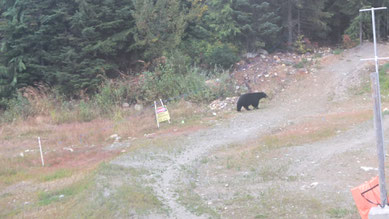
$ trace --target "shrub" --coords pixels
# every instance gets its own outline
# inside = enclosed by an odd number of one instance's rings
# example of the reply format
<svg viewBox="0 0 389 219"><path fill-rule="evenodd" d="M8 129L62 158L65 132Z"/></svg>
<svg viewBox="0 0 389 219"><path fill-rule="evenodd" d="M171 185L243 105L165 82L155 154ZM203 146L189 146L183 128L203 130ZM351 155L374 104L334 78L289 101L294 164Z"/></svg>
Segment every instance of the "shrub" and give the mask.
<svg viewBox="0 0 389 219"><path fill-rule="evenodd" d="M98 93L93 97L93 101L95 102L98 109L103 113L107 113L111 112L112 108L112 106L116 103L117 99L116 92L115 93L111 83L109 82L104 84L100 87L100 88Z"/></svg>
<svg viewBox="0 0 389 219"><path fill-rule="evenodd" d="M101 115L107 114L111 114L117 106L121 106L122 103L126 102L131 103L135 103L138 98L140 94L138 88L132 89L131 85L129 78L124 77L114 81L107 80L106 82L101 85L98 91L91 99L95 103L98 110Z"/></svg>
<svg viewBox="0 0 389 219"><path fill-rule="evenodd" d="M210 88L206 85L206 79L205 72L200 72L200 68L192 67L189 72L184 79L184 83L185 85L183 93L186 94L185 99L190 101L197 102L206 102L214 99L214 94Z"/></svg>
<svg viewBox="0 0 389 219"><path fill-rule="evenodd" d="M303 58L301 61L293 65L293 67L298 68L298 69L303 68L311 64L306 58Z"/></svg>
<svg viewBox="0 0 389 219"><path fill-rule="evenodd" d="M65 109L61 110L57 109L52 109L54 110L50 111L50 117L51 119L54 124L60 124L67 123L71 122L76 121L76 117L74 112Z"/></svg>
<svg viewBox="0 0 389 219"><path fill-rule="evenodd" d="M342 53L343 51L343 49L342 49L336 48L338 49L333 50L333 54L338 55Z"/></svg>
<svg viewBox="0 0 389 219"><path fill-rule="evenodd" d="M166 100L174 101L176 100L183 99L194 102L208 102L221 97L222 98L228 96L233 95L236 86L229 74L226 72L217 68L211 71L202 70L196 66L188 67L186 73L177 73L168 61L167 64L159 67L153 72L144 72L142 75L143 80L142 81L141 96L143 101L151 102L160 98ZM215 86L209 86L205 83L209 78L216 81Z"/></svg>
<svg viewBox="0 0 389 219"><path fill-rule="evenodd" d="M224 98L226 97L235 95L235 90L236 84L232 77L228 74L228 72L223 71L215 74L216 77L217 75L217 79L218 83L216 87L212 90L214 99L220 98Z"/></svg>
<svg viewBox="0 0 389 219"><path fill-rule="evenodd" d="M192 62L192 59L187 55L178 50L175 51L170 53L166 61L168 63L173 67L175 73L184 74L187 72L188 72L188 66L191 66Z"/></svg>
<svg viewBox="0 0 389 219"><path fill-rule="evenodd" d="M184 56L180 58L178 53L172 58L168 59L162 64L157 65L153 72L144 72L137 78L124 77L117 80L106 80L99 88L97 94L88 96L80 94L81 99L74 100L58 94L58 90L54 88L50 89L43 87L38 87L25 89L18 94L17 98L7 101L8 110L3 113L0 118L0 122L10 122L16 119L23 119L35 115L48 115L53 123L58 124L73 122L77 121L82 122L90 121L99 116L107 116L115 120L121 121L125 114L121 107L124 102L131 104L140 101L148 103L152 102L161 98L169 101L175 101L183 99L194 102L208 102L218 98L222 98L233 95L235 91L235 84L228 72L216 67L212 70L205 70L195 66L188 67L188 62ZM206 81L211 79L214 83L211 86L207 85Z"/></svg>
<svg viewBox="0 0 389 219"><path fill-rule="evenodd" d="M142 89L143 99L147 102L151 102L160 98L167 100L176 100L184 97L186 99L194 101L199 101L203 98L208 94L209 94L209 90L205 84L205 76L195 67L189 68L185 74L178 73L174 71L174 69L170 63L165 64L167 65L162 65L157 68L155 72L144 72L143 75Z"/></svg>
<svg viewBox="0 0 389 219"><path fill-rule="evenodd" d="M297 39L294 44L295 51L300 54L304 54L308 52L312 52L312 49L309 47L311 47L310 42L308 39L304 38L304 35L299 35L298 34Z"/></svg>
<svg viewBox="0 0 389 219"><path fill-rule="evenodd" d="M19 91L16 98L8 100L7 103L7 109L3 114L1 117L0 121L3 122L11 122L17 119L25 119L30 116L33 115L33 111L31 106L27 98L23 97L21 93Z"/></svg>
<svg viewBox="0 0 389 219"><path fill-rule="evenodd" d="M207 63L211 65L217 65L223 67L224 69L228 69L229 68L237 62L239 61L239 57L237 52L235 48L231 46L224 44L218 44L218 43L214 45L210 45L205 55Z"/></svg>
<svg viewBox="0 0 389 219"><path fill-rule="evenodd" d="M94 109L93 105L89 102L85 102L84 100L81 100L78 106L78 121L87 122L93 120L96 116L96 112L92 109Z"/></svg>
<svg viewBox="0 0 389 219"><path fill-rule="evenodd" d="M359 14L359 15L352 19L350 24L348 28L345 30L345 34L347 34L353 41L357 41L359 40L360 28L360 24L362 18L362 23L363 27L362 30L363 39L371 39L372 37L372 27L370 19L371 19L370 16L365 16L361 14Z"/></svg>

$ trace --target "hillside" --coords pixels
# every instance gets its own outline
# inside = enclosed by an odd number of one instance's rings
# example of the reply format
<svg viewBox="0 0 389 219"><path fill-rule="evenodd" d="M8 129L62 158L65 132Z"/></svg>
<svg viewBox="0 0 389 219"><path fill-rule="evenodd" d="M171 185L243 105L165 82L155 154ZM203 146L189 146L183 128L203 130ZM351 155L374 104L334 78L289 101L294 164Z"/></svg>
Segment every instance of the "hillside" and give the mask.
<svg viewBox="0 0 389 219"><path fill-rule="evenodd" d="M179 127L176 123L157 131L148 129L149 133L143 137L122 140L104 147L85 150L99 150L82 157L75 151L76 160L69 155L68 162L62 162L63 167L71 166L73 162L83 165L82 160L106 155L107 161L97 167L90 165L91 173L86 170L46 182L40 182L28 180L0 187L0 204L8 207L0 211L0 215L22 217L78 217L154 218L359 218L349 190L377 175L377 165L372 118L372 102L370 98L368 76L372 63L359 61L372 55L372 45L368 43L337 55L326 53L320 58L303 57L314 62L303 68L292 68L292 63L298 63L303 60L285 59L294 55L275 54L254 58L233 73L239 84L248 83L252 90L260 90L269 93L270 98L260 103L259 110L245 111L238 113L234 110L235 104L231 99L217 101L226 101L226 107L213 108L208 113L215 112L191 127ZM389 56L389 45L383 44L379 46L380 56ZM389 121L385 118L385 133L389 132ZM19 155L15 152L8 152L10 157ZM364 167L373 167L366 171Z"/></svg>

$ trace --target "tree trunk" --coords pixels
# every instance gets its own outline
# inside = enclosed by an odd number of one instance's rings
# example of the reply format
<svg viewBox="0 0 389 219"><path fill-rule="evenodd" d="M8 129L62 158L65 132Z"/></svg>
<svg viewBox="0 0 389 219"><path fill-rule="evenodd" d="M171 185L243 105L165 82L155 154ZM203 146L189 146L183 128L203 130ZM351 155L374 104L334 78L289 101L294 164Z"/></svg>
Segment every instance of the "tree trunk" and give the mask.
<svg viewBox="0 0 389 219"><path fill-rule="evenodd" d="M377 28L376 32L377 30L377 41L381 41L381 33L380 29L381 25L380 26L381 22L381 17L379 16L377 16L377 25L376 30Z"/></svg>
<svg viewBox="0 0 389 219"><path fill-rule="evenodd" d="M292 3L291 1L293 0L288 0L288 6L287 4L288 10L288 46L291 46L293 41L293 29L292 12Z"/></svg>
<svg viewBox="0 0 389 219"><path fill-rule="evenodd" d="M298 30L298 35L301 35L301 29L300 14L300 9L298 9L298 16L297 20Z"/></svg>
<svg viewBox="0 0 389 219"><path fill-rule="evenodd" d="M363 13L359 12L359 24L360 38L360 44L364 43L363 42L363 36L362 33L363 35L362 28L362 14Z"/></svg>

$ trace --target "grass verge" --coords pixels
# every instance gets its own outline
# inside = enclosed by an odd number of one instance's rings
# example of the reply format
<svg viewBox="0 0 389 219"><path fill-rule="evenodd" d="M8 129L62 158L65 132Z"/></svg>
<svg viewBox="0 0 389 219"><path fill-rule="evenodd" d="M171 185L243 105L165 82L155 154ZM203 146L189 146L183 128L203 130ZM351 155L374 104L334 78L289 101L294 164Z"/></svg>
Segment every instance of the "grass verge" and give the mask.
<svg viewBox="0 0 389 219"><path fill-rule="evenodd" d="M55 202L64 201L69 200L67 199L73 198L77 195L87 190L92 184L92 182L90 178L86 177L84 179L58 190L48 192L44 191L39 192L38 195L38 204L39 206L43 206L51 204Z"/></svg>
<svg viewBox="0 0 389 219"><path fill-rule="evenodd" d="M56 170L52 173L50 173L46 175L41 177L41 181L43 182L52 181L59 179L70 177L73 173L73 171L69 169L60 169Z"/></svg>

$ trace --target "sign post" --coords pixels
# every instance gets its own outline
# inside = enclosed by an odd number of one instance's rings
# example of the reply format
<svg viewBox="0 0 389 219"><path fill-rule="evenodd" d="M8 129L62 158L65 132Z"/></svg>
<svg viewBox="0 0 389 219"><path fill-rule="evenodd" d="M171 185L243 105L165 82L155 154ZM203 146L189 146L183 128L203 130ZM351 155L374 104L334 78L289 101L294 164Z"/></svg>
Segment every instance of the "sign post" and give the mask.
<svg viewBox="0 0 389 219"><path fill-rule="evenodd" d="M366 59L360 59L365 61L368 60L375 60L375 72L371 73L372 87L373 94L372 94L374 101L374 125L376 132L376 136L377 152L379 164L379 176L380 198L381 202L380 205L383 209L388 203L387 198L387 193L385 181L385 174L384 170L385 156L382 120L381 101L380 90L379 75L378 60L389 59L389 58L378 58L377 51L376 35L375 24L375 11L378 10L388 9L385 7L381 7L379 8L361 9L360 12L367 12L367 11L372 13L372 23L374 46L374 58Z"/></svg>
<svg viewBox="0 0 389 219"><path fill-rule="evenodd" d="M160 126L160 122L167 121L168 121L170 125L170 116L167 107L164 105L162 100L160 98L161 107L157 107L157 104L155 100L154 102L155 110L157 125L158 129Z"/></svg>

